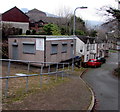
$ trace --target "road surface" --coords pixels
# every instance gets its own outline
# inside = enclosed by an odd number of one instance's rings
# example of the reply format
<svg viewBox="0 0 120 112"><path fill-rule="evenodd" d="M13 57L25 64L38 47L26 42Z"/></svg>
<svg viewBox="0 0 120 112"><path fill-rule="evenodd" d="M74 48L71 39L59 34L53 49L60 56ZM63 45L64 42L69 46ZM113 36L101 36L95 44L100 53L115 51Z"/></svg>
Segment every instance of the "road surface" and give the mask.
<svg viewBox="0 0 120 112"><path fill-rule="evenodd" d="M118 54L116 53L111 53L109 58L108 56L106 63L104 64L99 68L90 68L87 73L84 74L82 78L89 84L95 93L96 97L98 101L97 110L118 110L118 77L117 79L114 75L113 77L113 71L116 67L117 69L118 61Z"/></svg>

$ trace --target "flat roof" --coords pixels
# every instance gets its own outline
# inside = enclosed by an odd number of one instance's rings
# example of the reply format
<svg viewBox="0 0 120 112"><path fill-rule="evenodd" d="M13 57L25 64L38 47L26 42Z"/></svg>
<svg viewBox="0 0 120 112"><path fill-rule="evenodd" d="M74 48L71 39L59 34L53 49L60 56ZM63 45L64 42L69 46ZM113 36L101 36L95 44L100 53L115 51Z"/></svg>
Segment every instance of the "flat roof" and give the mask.
<svg viewBox="0 0 120 112"><path fill-rule="evenodd" d="M60 36L54 35L11 35L7 38L70 38L77 37L72 35L70 36L64 35L66 36L62 35Z"/></svg>
<svg viewBox="0 0 120 112"><path fill-rule="evenodd" d="M9 38L46 38L46 36L42 35L9 35L8 39Z"/></svg>

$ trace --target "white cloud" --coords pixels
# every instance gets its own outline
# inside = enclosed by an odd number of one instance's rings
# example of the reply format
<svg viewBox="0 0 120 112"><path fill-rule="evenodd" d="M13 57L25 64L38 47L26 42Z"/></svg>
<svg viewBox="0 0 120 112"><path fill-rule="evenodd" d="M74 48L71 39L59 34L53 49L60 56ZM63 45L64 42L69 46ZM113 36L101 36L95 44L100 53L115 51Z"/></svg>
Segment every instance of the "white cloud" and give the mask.
<svg viewBox="0 0 120 112"><path fill-rule="evenodd" d="M102 18L97 15L96 14L96 10L94 10L103 6L110 6L117 7L117 2L114 0L3 0L1 4L0 5L0 13L2 13L6 11L15 6L16 6L21 9L22 8L26 8L30 10L31 9L36 8L42 11L55 14L59 9L65 6L66 7L70 8L72 12L73 12L76 7L86 6L89 8L87 9L83 9L85 10L81 9L77 10L76 15L80 16L84 19L91 20L97 20Z"/></svg>

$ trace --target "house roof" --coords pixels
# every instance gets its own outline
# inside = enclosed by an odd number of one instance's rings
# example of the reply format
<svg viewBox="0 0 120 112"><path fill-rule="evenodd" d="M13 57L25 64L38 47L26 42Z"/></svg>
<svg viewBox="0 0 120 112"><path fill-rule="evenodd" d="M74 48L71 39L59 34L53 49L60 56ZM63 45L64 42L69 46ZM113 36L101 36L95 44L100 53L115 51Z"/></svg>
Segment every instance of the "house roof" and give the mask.
<svg viewBox="0 0 120 112"><path fill-rule="evenodd" d="M37 9L33 9L29 11L25 14L29 16L29 21L32 23L37 22L41 20L46 23L51 23L58 24L60 20L61 24L66 24L66 19L65 18L55 17L47 17L47 14L46 13L41 11Z"/></svg>
<svg viewBox="0 0 120 112"><path fill-rule="evenodd" d="M45 15L46 17L46 13L35 8L33 9L28 11L26 14L35 13L40 14L38 13L42 14L41 13Z"/></svg>
<svg viewBox="0 0 120 112"><path fill-rule="evenodd" d="M88 39L91 44L94 42L95 38L95 37L83 36L81 36L77 35L78 38L86 44Z"/></svg>
<svg viewBox="0 0 120 112"><path fill-rule="evenodd" d="M92 45L95 39L95 37L89 37L89 40Z"/></svg>
<svg viewBox="0 0 120 112"><path fill-rule="evenodd" d="M29 17L23 12L18 8L16 6L3 13L2 14L2 21L6 21L17 22L29 22Z"/></svg>
<svg viewBox="0 0 120 112"><path fill-rule="evenodd" d="M35 8L31 10L26 13L27 17L28 15L29 17L30 22L36 22L40 20L42 16L43 17L46 17L46 13L39 10Z"/></svg>
<svg viewBox="0 0 120 112"><path fill-rule="evenodd" d="M88 37L86 36L81 36L77 35L78 38L86 44L87 42Z"/></svg>
<svg viewBox="0 0 120 112"><path fill-rule="evenodd" d="M1 15L5 15L4 14L9 12L10 11L14 9L17 9L18 10L28 18L29 18L27 15L18 8L16 6L12 8L1 14Z"/></svg>

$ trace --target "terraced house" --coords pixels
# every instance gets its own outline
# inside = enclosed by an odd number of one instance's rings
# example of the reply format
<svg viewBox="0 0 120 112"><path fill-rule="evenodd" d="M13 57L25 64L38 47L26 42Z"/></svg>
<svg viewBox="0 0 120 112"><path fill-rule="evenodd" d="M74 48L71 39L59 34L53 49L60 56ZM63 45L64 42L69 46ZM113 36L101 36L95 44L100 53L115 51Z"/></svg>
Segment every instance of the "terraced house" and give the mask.
<svg viewBox="0 0 120 112"><path fill-rule="evenodd" d="M81 57L83 62L87 62L89 59L93 59L97 57L97 44L95 40L95 38L86 36L78 36L74 37L76 38L76 54L74 55L79 56Z"/></svg>

